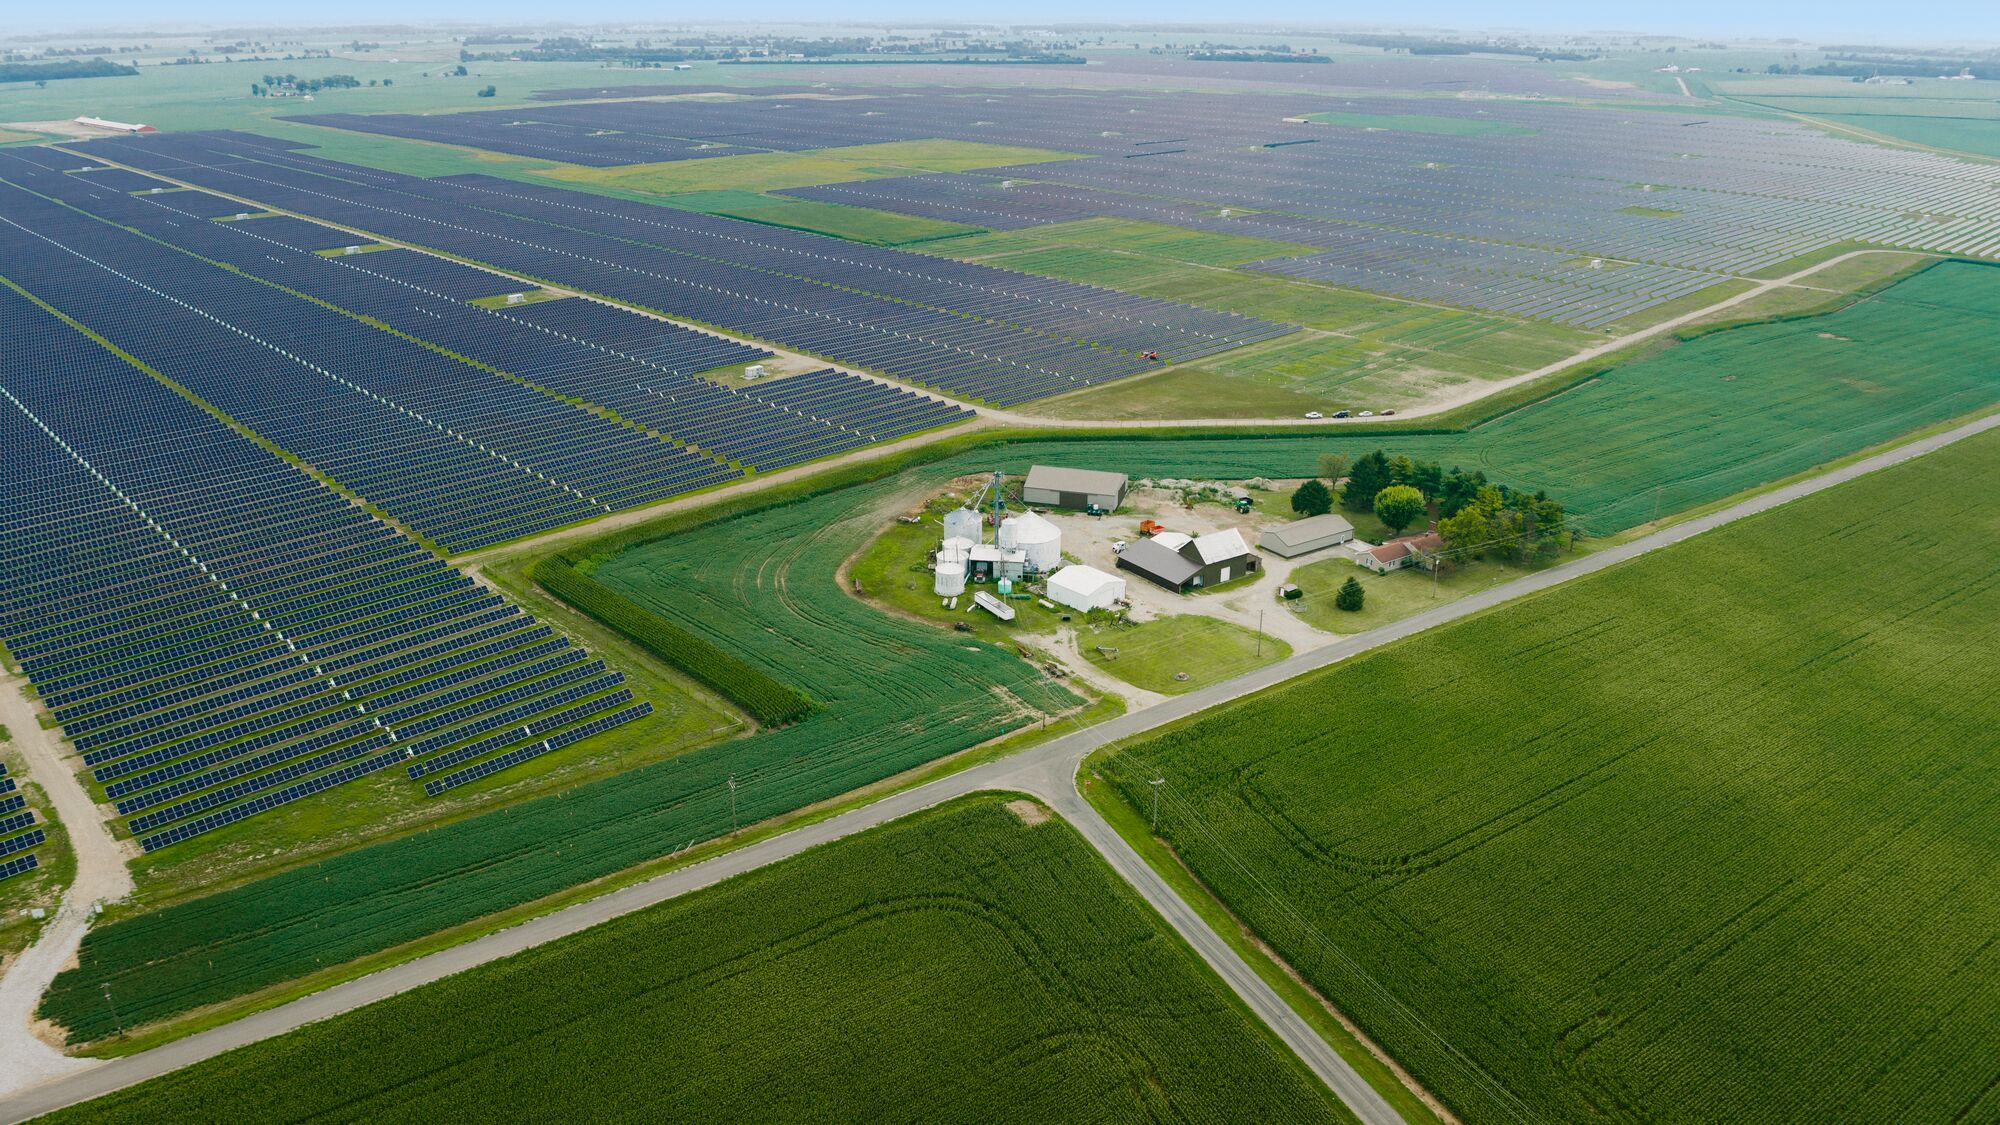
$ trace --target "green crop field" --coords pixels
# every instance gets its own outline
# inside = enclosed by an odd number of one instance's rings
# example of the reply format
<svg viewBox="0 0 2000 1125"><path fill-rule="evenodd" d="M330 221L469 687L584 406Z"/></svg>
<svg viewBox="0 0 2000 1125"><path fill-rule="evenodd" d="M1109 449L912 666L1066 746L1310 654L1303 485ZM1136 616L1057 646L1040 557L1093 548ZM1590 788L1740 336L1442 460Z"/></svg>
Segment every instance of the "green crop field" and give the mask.
<svg viewBox="0 0 2000 1125"><path fill-rule="evenodd" d="M430 1121L472 1119L836 1121L1335 1121L1352 1119L1069 827L1031 803L989 795L937 809L586 932L52 1116L49 1122L202 1122L226 1103L239 1121Z"/></svg>
<svg viewBox="0 0 2000 1125"><path fill-rule="evenodd" d="M563 793L356 851L93 930L78 968L59 977L43 1011L82 1039L112 1030L98 985L114 980L124 1018L141 1023L243 994L547 895L721 834L729 825L726 777L739 775L745 824L825 799L1027 724L1075 700L1007 650L883 614L843 590L837 571L904 508L953 477L1044 463L1203 479L1310 476L1322 451L1384 449L1483 469L1497 480L1550 491L1596 532L1610 532L1735 493L1999 400L2000 340L1990 329L2000 305L2000 268L1947 263L1828 316L1716 331L1465 432L1325 436L1089 437L1008 442L976 448L877 482L768 507L622 549L596 568L599 580L812 697L823 709L793 726L672 756Z"/></svg>
<svg viewBox="0 0 2000 1125"><path fill-rule="evenodd" d="M2000 1113L2000 927L2000 762L1991 733L2000 719L2000 494L2000 434L1990 434L1505 608L1365 656L1130 748L1109 764L1126 800L1147 809L1154 770L1168 778L1162 832L1193 869L1295 966L1469 1120L1886 1122L1994 1120Z"/></svg>

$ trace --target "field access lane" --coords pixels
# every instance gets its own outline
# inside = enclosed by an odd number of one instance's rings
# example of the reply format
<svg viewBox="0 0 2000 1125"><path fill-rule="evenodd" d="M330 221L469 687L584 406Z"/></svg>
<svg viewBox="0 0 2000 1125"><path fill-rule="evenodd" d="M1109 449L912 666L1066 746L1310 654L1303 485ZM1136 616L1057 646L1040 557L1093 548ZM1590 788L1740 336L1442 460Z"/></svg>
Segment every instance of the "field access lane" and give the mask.
<svg viewBox="0 0 2000 1125"><path fill-rule="evenodd" d="M1434 627L1598 571L2000 427L1998 412L1749 498L1712 512L1206 688L1134 711L1013 755L954 774L484 937L331 988L148 1051L104 1062L0 1102L0 1125L8 1125L72 1105L580 931L972 792L995 789L1025 791L1048 801L1193 946L1253 1010L1369 1125L1385 1125L1400 1119L1123 840L1074 789L1075 771L1088 755L1114 741L1142 733Z"/></svg>

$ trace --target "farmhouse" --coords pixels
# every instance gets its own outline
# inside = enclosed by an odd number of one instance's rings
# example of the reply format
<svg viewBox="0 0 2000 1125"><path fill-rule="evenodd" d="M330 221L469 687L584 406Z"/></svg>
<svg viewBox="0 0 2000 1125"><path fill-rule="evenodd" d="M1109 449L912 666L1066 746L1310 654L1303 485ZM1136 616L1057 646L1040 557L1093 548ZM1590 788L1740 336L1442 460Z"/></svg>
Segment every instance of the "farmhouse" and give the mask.
<svg viewBox="0 0 2000 1125"><path fill-rule="evenodd" d="M1107 512L1116 510L1124 499L1129 488L1129 478L1123 473L1036 465L1030 469L1023 487L1023 501L1030 505L1076 509L1096 509Z"/></svg>
<svg viewBox="0 0 2000 1125"><path fill-rule="evenodd" d="M1412 565L1434 570L1443 546L1442 539L1434 528L1423 533L1391 539L1379 546L1370 547L1364 544L1356 544L1356 563L1380 574Z"/></svg>
<svg viewBox="0 0 2000 1125"><path fill-rule="evenodd" d="M1126 596L1126 579L1086 565L1070 565L1051 575L1047 582L1046 591L1049 599L1070 608L1087 612L1096 609L1105 609Z"/></svg>
<svg viewBox="0 0 2000 1125"><path fill-rule="evenodd" d="M1341 515L1329 513L1268 528L1260 535L1259 546L1281 557L1291 558L1352 541L1355 537L1354 525Z"/></svg>
<svg viewBox="0 0 2000 1125"><path fill-rule="evenodd" d="M1118 565L1162 586L1181 592L1194 588L1218 585L1260 570L1261 560L1249 549L1238 530L1228 529L1195 538L1176 533L1163 533L1128 546L1119 556Z"/></svg>

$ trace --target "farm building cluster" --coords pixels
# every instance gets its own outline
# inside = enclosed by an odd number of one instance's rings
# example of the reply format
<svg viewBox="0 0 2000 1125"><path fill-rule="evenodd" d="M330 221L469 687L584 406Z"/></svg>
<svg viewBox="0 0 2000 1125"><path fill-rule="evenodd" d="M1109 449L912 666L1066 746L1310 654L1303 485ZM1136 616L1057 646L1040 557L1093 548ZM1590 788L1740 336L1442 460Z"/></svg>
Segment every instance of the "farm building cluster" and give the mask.
<svg viewBox="0 0 2000 1125"><path fill-rule="evenodd" d="M1439 546L1434 530L1374 544L1360 540L1347 517L1331 513L1284 522L1256 509L1251 488L1180 480L1134 480L1116 471L1036 465L1014 483L998 472L983 478L970 491L929 510L941 532L919 568L928 570L932 593L946 610L984 609L1003 622L1016 622L1021 602L1058 614L1139 610L1139 616L1176 613L1176 598L1254 579L1267 573L1266 555L1279 561L1281 576L1300 560L1338 549L1358 565L1379 573L1434 562ZM1129 504L1134 501L1137 534L1127 520L1107 520ZM1268 491L1271 482L1253 481L1248 485ZM1196 495L1220 502L1196 506ZM1139 595L1155 587L1170 596Z"/></svg>

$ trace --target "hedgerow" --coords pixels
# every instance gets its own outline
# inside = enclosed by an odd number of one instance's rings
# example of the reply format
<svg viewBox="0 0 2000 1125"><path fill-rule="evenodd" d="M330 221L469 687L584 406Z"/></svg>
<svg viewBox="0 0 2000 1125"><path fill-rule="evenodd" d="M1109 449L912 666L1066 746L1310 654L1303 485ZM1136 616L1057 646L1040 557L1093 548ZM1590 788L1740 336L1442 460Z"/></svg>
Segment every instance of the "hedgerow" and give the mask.
<svg viewBox="0 0 2000 1125"><path fill-rule="evenodd" d="M577 570L564 556L554 555L539 560L532 571L535 581L564 602L627 637L653 655L733 701L764 725L777 725L802 719L814 709L811 698L763 673L684 628L637 605Z"/></svg>

